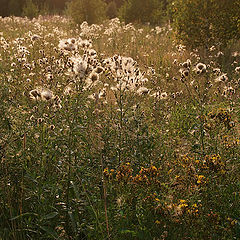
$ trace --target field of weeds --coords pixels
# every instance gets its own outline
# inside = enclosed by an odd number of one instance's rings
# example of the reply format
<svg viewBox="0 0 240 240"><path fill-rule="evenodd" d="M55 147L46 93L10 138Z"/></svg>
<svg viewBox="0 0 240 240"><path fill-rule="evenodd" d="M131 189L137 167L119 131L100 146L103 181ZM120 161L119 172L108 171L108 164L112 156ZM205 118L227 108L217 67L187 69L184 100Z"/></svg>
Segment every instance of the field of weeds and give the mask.
<svg viewBox="0 0 240 240"><path fill-rule="evenodd" d="M91 240L152 239L158 240L203 239L229 240L240 239L240 105L239 96L240 74L240 53L237 43L221 51L217 45L204 50L189 50L174 39L174 34L170 26L159 27L124 25L116 18L101 25L88 25L85 21L77 29L66 18L55 16L30 20L16 17L0 19L0 217L0 240L51 239L87 239Z"/></svg>

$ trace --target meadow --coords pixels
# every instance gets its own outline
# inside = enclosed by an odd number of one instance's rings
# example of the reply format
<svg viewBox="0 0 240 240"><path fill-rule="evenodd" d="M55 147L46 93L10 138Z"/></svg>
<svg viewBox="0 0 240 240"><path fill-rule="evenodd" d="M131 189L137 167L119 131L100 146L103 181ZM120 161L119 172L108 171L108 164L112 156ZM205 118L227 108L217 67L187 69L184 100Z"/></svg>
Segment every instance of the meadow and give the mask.
<svg viewBox="0 0 240 240"><path fill-rule="evenodd" d="M180 240L220 239L225 240L240 239L240 103L239 96L240 74L240 43L235 42L223 49L217 44L204 49L189 49L177 41L171 26L157 27L123 24L116 18L99 25L88 25L87 21L76 27L69 19L60 16L40 17L36 19L13 17L0 18L0 206L0 240L51 239L64 240L68 239L113 240L129 239Z"/></svg>

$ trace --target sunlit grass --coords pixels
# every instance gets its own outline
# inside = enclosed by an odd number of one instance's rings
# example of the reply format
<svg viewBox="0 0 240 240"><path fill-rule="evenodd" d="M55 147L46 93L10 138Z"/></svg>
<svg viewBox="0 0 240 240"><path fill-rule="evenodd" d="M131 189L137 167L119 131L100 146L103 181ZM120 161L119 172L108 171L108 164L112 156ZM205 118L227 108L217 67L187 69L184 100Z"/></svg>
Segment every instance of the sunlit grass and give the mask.
<svg viewBox="0 0 240 240"><path fill-rule="evenodd" d="M1 172L0 189L0 239L238 239L240 235L239 202L239 69L240 53L236 51L237 43L221 52L217 49L191 50L176 42L173 31L169 27L157 28L121 24L117 18L99 25L89 25L85 23L77 27L64 18L57 16L30 20L21 18L0 18L0 124L1 128L0 149Z"/></svg>

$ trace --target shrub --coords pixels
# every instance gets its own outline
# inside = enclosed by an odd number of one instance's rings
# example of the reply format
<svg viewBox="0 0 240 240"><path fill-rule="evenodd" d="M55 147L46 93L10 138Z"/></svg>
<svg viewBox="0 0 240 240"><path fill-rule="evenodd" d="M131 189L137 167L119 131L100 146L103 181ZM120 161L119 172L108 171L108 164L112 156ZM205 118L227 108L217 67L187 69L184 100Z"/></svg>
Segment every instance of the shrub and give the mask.
<svg viewBox="0 0 240 240"><path fill-rule="evenodd" d="M1 2L1 7L2 8L4 9L5 5L6 6L8 5L9 14L17 16L20 16L21 14L21 10L23 6L24 5L20 2L22 1L17 1L11 0L7 3ZM3 8L2 6L4 6ZM5 10L7 10L6 8Z"/></svg>
<svg viewBox="0 0 240 240"><path fill-rule="evenodd" d="M111 19L117 17L117 6L115 1L113 1L108 4L106 13L107 17Z"/></svg>
<svg viewBox="0 0 240 240"><path fill-rule="evenodd" d="M67 14L70 15L75 23L80 24L84 21L86 21L90 24L97 23L101 22L105 17L105 3L101 0L91 0L93 1L85 0L74 0L67 4Z"/></svg>
<svg viewBox="0 0 240 240"><path fill-rule="evenodd" d="M186 44L192 47L204 46L208 47L219 42L224 45L228 43L229 40L233 39L238 38L240 34L238 25L239 19L240 8L239 7L239 0L232 1L222 0L205 1L199 0L174 0L172 4L173 18L175 28L177 32L177 37L181 40Z"/></svg>
<svg viewBox="0 0 240 240"><path fill-rule="evenodd" d="M31 0L27 0L23 8L22 15L31 18L38 16L39 12L39 9L37 5Z"/></svg>
<svg viewBox="0 0 240 240"><path fill-rule="evenodd" d="M127 0L123 5L120 10L120 18L127 22L139 22L146 23L148 22L152 24L158 24L162 22L164 18L163 3L161 0L151 0L147 1L143 0Z"/></svg>

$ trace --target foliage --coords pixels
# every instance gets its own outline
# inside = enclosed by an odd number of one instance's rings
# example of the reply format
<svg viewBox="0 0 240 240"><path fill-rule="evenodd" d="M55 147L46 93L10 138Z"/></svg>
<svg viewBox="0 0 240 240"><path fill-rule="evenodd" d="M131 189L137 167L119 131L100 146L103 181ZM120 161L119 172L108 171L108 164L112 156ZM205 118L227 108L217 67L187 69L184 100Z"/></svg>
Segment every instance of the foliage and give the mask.
<svg viewBox="0 0 240 240"><path fill-rule="evenodd" d="M116 18L98 25L84 23L73 28L69 19L58 16L33 19L14 17L0 19L0 154L0 238L17 240L34 239L102 239L164 239L168 240L189 239L197 240L202 239L238 239L240 235L239 203L240 169L240 117L239 84L240 64L239 41L221 52L215 47L211 47L203 52L199 49L191 50L177 42L170 26L154 27L122 23Z"/></svg>
<svg viewBox="0 0 240 240"><path fill-rule="evenodd" d="M23 6L27 4L27 0L0 0L1 7L0 12L0 16L4 16L3 17L11 15L17 16L21 16L23 12ZM40 10L43 9L43 12L42 10L41 14L45 12L48 14L51 13L55 13L57 12L62 13L65 7L65 4L69 1L67 0L33 0L33 2ZM47 10L47 12L45 11L44 10Z"/></svg>
<svg viewBox="0 0 240 240"><path fill-rule="evenodd" d="M23 8L22 15L25 16L29 17L31 20L33 17L37 17L39 13L39 10L37 5L31 0L27 0Z"/></svg>
<svg viewBox="0 0 240 240"><path fill-rule="evenodd" d="M146 1L140 0L142 1L136 0L127 0L123 5L120 10L120 16L124 21L128 23L130 22L147 23L158 24L162 22L165 16L164 11L163 5L163 1L159 0L154 0Z"/></svg>
<svg viewBox="0 0 240 240"><path fill-rule="evenodd" d="M107 7L106 14L109 19L111 19L117 17L117 6L115 1L111 1L108 5Z"/></svg>
<svg viewBox="0 0 240 240"><path fill-rule="evenodd" d="M12 15L20 16L21 14L21 9L23 5L21 1L17 1L11 0L8 2L8 6L9 14Z"/></svg>
<svg viewBox="0 0 240 240"><path fill-rule="evenodd" d="M68 3L67 8L67 13L71 16L75 23L81 24L83 21L87 21L89 24L98 23L102 21L105 17L105 3L101 0L94 0L90 1L86 0L72 0L74 1Z"/></svg>
<svg viewBox="0 0 240 240"><path fill-rule="evenodd" d="M240 33L238 25L239 17L239 1L237 0L232 1L222 0L221 1L215 0L211 1L191 0L184 1L182 0L176 0L172 2L173 19L178 36L185 43L192 47L205 46L209 47L214 44L226 44L230 40L234 39L238 39Z"/></svg>

